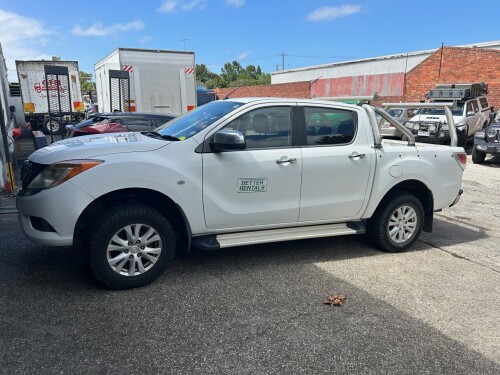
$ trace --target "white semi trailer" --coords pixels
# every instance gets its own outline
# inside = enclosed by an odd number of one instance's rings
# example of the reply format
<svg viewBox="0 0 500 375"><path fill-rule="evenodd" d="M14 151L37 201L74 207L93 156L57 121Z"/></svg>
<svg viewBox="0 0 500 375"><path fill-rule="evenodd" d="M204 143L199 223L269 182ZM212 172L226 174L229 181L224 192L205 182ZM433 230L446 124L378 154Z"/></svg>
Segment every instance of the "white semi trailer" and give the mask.
<svg viewBox="0 0 500 375"><path fill-rule="evenodd" d="M20 87L26 122L30 122L32 130L42 130L46 133L56 134L62 132L63 128L61 122L76 122L84 118L84 106L80 86L78 62L74 61L47 61L43 60L29 61L22 61L16 60L16 66Z"/></svg>

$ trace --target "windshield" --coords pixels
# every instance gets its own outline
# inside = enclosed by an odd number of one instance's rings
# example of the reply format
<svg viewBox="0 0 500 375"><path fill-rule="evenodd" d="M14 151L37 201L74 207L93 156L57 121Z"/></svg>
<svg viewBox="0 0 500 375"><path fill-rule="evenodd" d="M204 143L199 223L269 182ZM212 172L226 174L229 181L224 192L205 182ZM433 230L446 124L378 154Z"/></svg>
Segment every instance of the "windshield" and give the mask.
<svg viewBox="0 0 500 375"><path fill-rule="evenodd" d="M423 108L421 112L419 113L422 115L445 115L444 108ZM461 116L463 112L463 104L459 103L456 107L452 108L452 112L453 116Z"/></svg>
<svg viewBox="0 0 500 375"><path fill-rule="evenodd" d="M387 112L393 117L400 117L401 113L402 115L403 110L401 109L389 109Z"/></svg>
<svg viewBox="0 0 500 375"><path fill-rule="evenodd" d="M245 103L223 100L218 101L214 101L201 106L194 110L187 113L182 116L168 122L157 128L156 131L163 136L171 136L181 140L188 139L207 127L227 114L242 106Z"/></svg>

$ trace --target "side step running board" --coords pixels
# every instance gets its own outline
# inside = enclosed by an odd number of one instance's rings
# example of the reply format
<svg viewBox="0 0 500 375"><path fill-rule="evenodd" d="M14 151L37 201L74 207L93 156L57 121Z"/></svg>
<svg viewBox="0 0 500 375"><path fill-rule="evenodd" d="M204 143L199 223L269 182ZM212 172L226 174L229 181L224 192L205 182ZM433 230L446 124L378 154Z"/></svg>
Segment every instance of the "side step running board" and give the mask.
<svg viewBox="0 0 500 375"><path fill-rule="evenodd" d="M230 247L284 241L305 239L326 237L355 234L363 234L365 231L364 223L360 222L344 224L346 223L296 227L273 229L231 233L198 237L192 238L192 246L204 250L213 250Z"/></svg>

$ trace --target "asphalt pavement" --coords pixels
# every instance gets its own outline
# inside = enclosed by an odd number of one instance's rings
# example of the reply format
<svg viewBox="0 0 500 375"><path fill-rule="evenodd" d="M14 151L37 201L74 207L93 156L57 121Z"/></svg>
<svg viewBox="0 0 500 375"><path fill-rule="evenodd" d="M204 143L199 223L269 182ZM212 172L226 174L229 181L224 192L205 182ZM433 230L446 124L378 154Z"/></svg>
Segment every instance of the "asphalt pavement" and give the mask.
<svg viewBox="0 0 500 375"><path fill-rule="evenodd" d="M34 244L25 238L18 225L14 199L3 197L0 201L0 347L0 374L322 374L500 374L500 206L500 160L474 165L469 161L464 177L464 196L457 206L436 214L434 233L424 234L411 251L400 254L389 254L374 250L360 235L243 247L214 252L196 252L185 258L179 258L153 285L128 291L110 291L100 286L90 275L84 249L47 247ZM342 294L347 298L341 307L324 305L323 301L331 294Z"/></svg>

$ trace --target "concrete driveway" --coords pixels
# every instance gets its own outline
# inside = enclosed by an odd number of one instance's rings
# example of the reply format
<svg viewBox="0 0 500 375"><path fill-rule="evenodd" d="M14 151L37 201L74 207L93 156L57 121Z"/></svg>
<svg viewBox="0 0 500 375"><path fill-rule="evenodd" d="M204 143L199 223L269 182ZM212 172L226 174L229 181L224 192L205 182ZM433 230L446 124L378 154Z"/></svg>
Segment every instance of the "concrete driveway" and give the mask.
<svg viewBox="0 0 500 375"><path fill-rule="evenodd" d="M500 182L500 160L482 165L473 165L469 158L464 183L465 194L457 206L436 215L434 233L423 235L412 251L401 254L388 254L374 250L360 237L342 237L237 248L211 253L194 253L190 257L176 260L170 269L152 285L139 289L118 292L103 289L90 277L84 253L72 248L52 248L32 244L21 234L15 214L0 205L0 315L0 374L105 374L109 373L182 374L500 374ZM346 295L343 307L326 306L322 301L331 294Z"/></svg>

